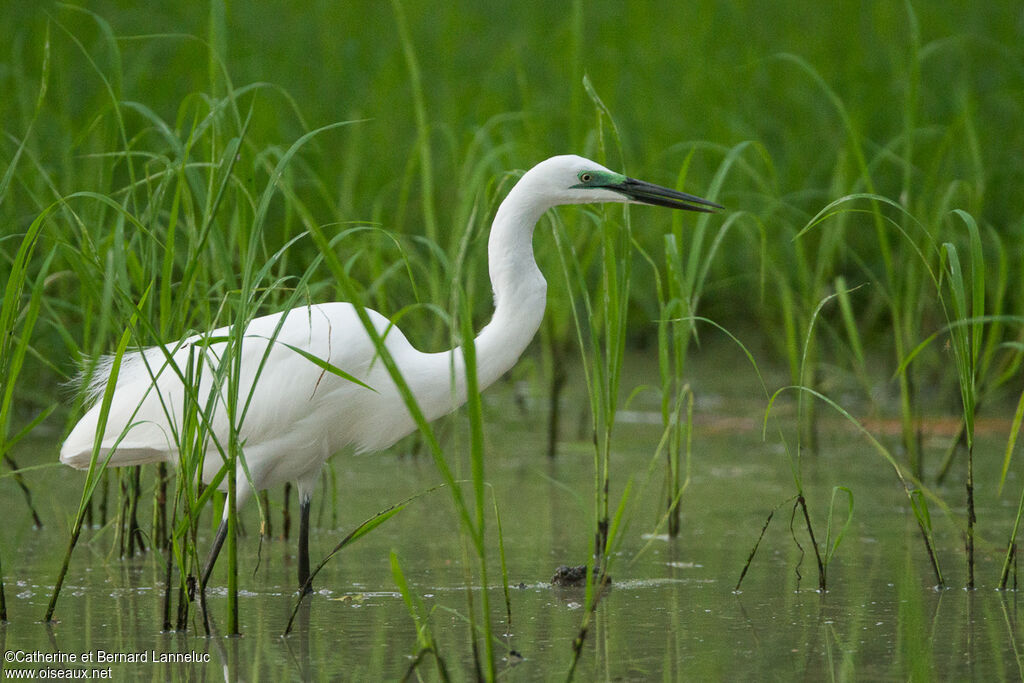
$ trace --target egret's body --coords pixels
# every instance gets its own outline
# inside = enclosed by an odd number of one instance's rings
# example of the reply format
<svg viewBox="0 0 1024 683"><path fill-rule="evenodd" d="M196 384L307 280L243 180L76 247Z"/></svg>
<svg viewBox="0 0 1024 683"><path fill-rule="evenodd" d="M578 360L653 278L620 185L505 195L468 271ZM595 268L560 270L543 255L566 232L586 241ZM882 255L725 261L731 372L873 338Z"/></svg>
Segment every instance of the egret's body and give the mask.
<svg viewBox="0 0 1024 683"><path fill-rule="evenodd" d="M323 464L332 453L348 448L361 452L384 449L416 428L391 377L351 303L330 303L300 307L253 320L247 327L242 345L240 397L252 396L239 434L252 487L239 467L236 491L239 505L255 491L289 481L297 482L301 507L299 585L308 584L308 503ZM638 202L704 212L718 206L699 198L625 177L578 156L559 156L540 163L524 175L501 204L494 219L488 245L489 270L495 301L494 315L475 340L479 388L486 388L512 367L538 330L544 314L546 285L532 254L533 227L547 209L560 204L600 202ZM108 464L118 466L178 460L174 434L181 422L184 391L179 375L169 367L162 349L152 348L126 355L119 373L100 450L101 459L113 450ZM367 311L428 421L447 414L467 401L465 366L461 348L439 353L420 353L382 314ZM99 401L82 418L63 444L60 461L78 468L88 468L95 443L100 408ZM197 336L172 346L174 364L184 371L190 357L206 356L198 396L207 396L225 343L194 344L204 337ZM214 414L211 430L222 445L228 440L228 418L222 404ZM356 378L371 389L326 371L294 349L301 349ZM209 483L224 464L213 448L208 449L202 480ZM103 364L91 383L93 397L100 395L107 383L109 364ZM227 528L223 523L207 567L207 574ZM228 335L227 327L205 336L209 340Z"/></svg>

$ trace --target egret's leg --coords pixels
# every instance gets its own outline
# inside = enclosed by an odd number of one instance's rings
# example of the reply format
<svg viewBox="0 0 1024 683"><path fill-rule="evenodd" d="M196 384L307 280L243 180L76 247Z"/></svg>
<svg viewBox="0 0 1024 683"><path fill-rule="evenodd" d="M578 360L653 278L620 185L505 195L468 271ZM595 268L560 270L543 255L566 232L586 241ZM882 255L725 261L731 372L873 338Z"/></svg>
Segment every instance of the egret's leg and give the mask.
<svg viewBox="0 0 1024 683"><path fill-rule="evenodd" d="M228 530L228 521L226 515L219 526L209 553L205 562L200 580L199 589L199 598L205 632L209 636L211 632L206 603L205 590L216 560L227 536Z"/></svg>
<svg viewBox="0 0 1024 683"><path fill-rule="evenodd" d="M299 589L306 593L313 592L310 576L309 549L309 520L311 503L309 496L301 496L300 501L300 521L298 545L298 573Z"/></svg>
<svg viewBox="0 0 1024 683"><path fill-rule="evenodd" d="M228 530L228 522L226 516L220 524L215 537L203 569L200 585L200 589L204 591L207 584L217 558L226 538Z"/></svg>

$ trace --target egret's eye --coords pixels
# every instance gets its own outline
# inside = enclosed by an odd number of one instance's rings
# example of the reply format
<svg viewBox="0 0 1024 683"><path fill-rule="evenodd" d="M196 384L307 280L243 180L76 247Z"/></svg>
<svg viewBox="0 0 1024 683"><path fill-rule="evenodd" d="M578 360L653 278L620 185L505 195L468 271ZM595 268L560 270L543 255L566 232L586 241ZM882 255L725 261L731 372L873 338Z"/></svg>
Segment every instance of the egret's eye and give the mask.
<svg viewBox="0 0 1024 683"><path fill-rule="evenodd" d="M579 176L579 180L583 183L590 183L593 179L593 174L589 172L581 172Z"/></svg>

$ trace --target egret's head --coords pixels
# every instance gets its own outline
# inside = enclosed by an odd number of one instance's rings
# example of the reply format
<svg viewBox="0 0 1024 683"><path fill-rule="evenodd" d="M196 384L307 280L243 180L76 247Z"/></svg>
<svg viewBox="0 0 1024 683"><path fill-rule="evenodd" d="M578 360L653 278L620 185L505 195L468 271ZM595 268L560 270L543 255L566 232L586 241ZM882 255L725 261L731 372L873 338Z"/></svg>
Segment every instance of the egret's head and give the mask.
<svg viewBox="0 0 1024 683"><path fill-rule="evenodd" d="M535 192L546 194L552 204L578 204L611 202L647 204L699 212L710 212L724 207L699 197L631 178L608 169L597 163L575 155L564 155L550 158L540 163L528 172L529 182Z"/></svg>

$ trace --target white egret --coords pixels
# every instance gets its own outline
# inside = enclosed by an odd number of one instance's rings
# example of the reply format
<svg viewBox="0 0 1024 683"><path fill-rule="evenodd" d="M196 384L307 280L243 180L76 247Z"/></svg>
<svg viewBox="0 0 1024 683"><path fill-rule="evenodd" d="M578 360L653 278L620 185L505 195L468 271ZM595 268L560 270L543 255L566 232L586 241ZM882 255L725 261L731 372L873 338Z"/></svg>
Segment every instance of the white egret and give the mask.
<svg viewBox="0 0 1024 683"><path fill-rule="evenodd" d="M375 346L351 304L335 302L301 307L251 320L243 336L239 396L252 396L239 436L252 486L239 466L235 498L239 508L253 492L293 480L297 485L300 503L298 585L309 588L308 528L311 496L325 460L346 447L363 453L387 448L416 427L386 367L376 359ZM632 202L707 213L722 207L705 199L624 176L577 155L548 158L524 174L497 209L489 237L488 258L495 308L492 318L475 339L478 383L481 390L499 378L514 365L540 326L545 309L546 283L535 261L531 240L535 225L547 210L557 205L608 202ZM124 355L100 445L100 460L109 456L110 467L178 461L174 423L181 420L185 391L178 373L168 369L164 351L156 347ZM438 353L420 353L381 313L367 312L428 421L455 410L468 399L462 348ZM68 435L59 454L63 464L88 469L97 435L101 401L97 401ZM174 345L173 363L185 369L194 344L207 347L198 396L208 396L216 375L209 366L222 356L224 342L210 344L203 339L227 337L228 327L204 336L194 336ZM227 532L226 512L209 555L201 582L204 586ZM221 406L210 423L218 443L227 444L229 424ZM110 374L109 360L94 374L89 389L94 399L104 391ZM224 463L209 447L201 480L209 484ZM324 360L371 388L326 372L303 353Z"/></svg>

